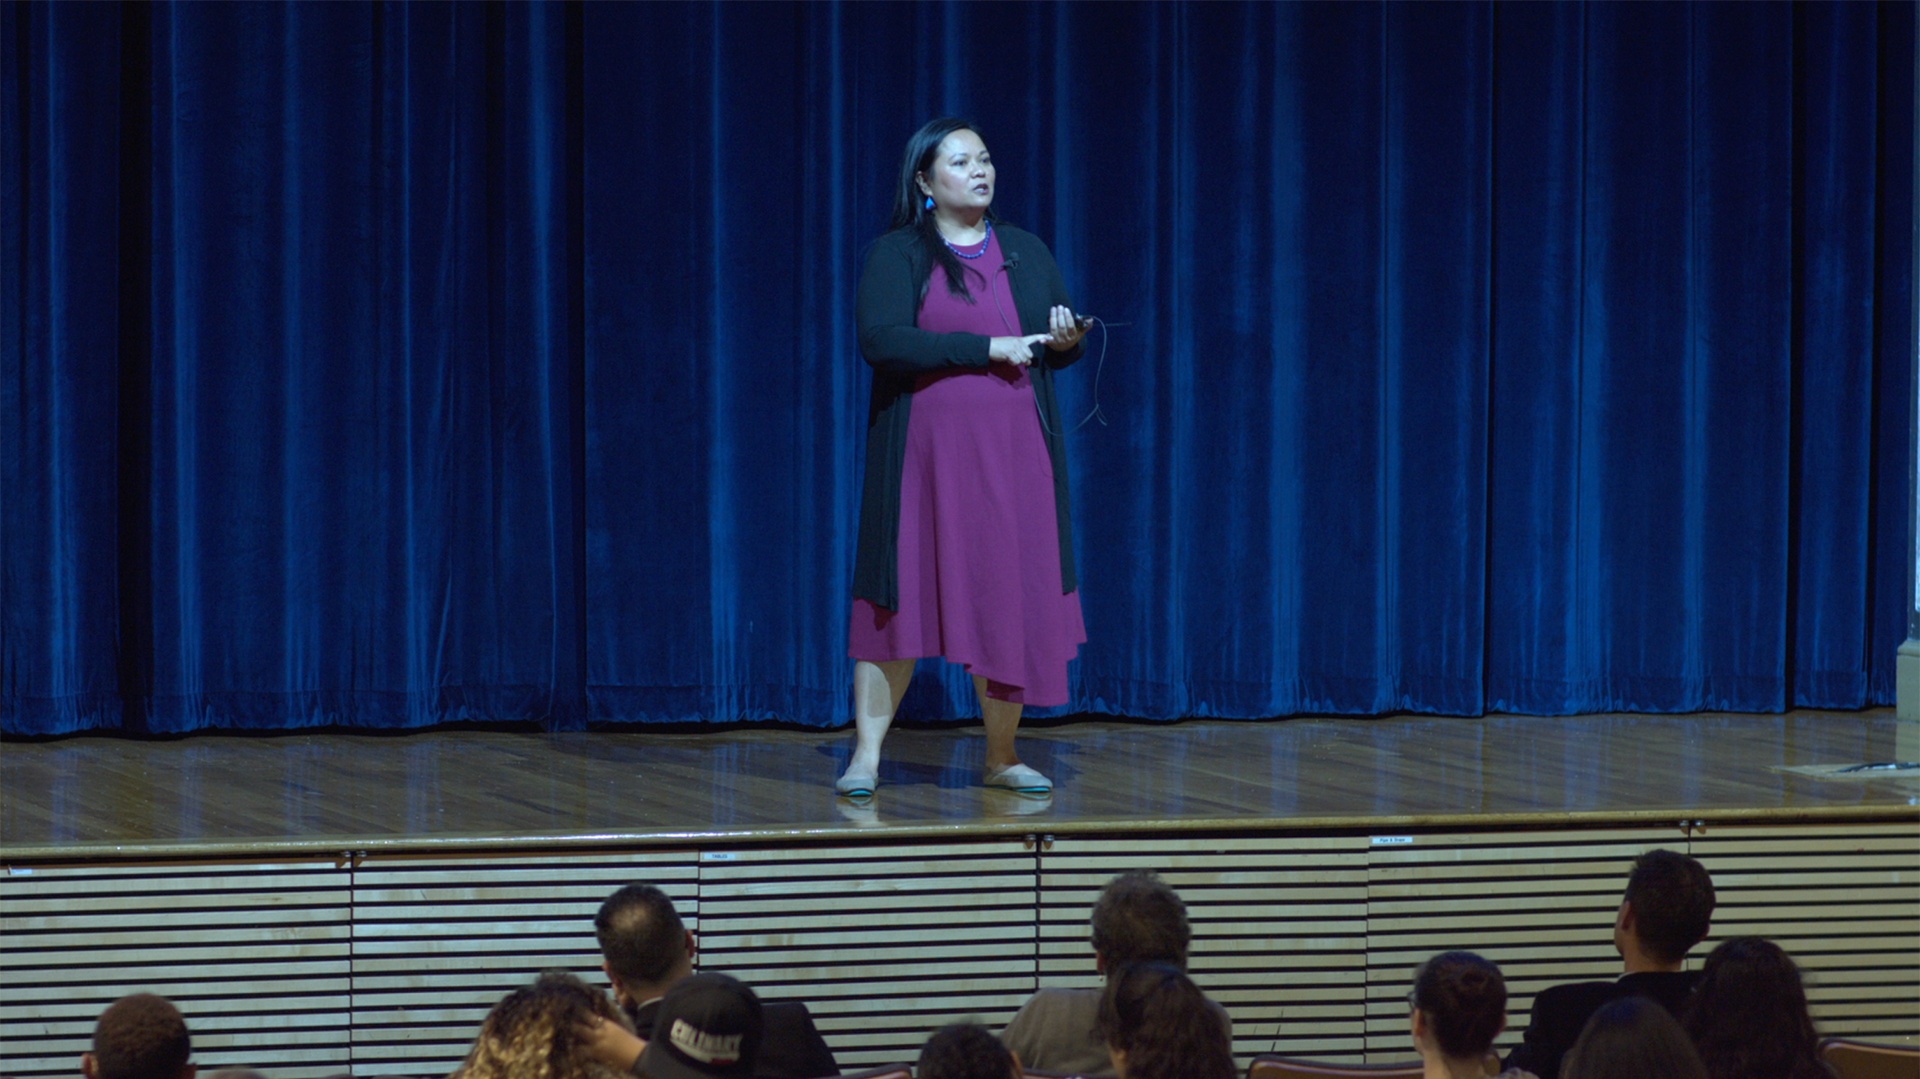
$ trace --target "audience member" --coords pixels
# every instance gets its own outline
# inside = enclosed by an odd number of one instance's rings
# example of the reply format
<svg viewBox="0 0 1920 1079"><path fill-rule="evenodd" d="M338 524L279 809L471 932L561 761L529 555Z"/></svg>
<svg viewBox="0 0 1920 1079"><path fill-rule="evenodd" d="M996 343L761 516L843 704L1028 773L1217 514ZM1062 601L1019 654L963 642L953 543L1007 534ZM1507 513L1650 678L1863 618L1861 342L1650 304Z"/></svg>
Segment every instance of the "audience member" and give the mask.
<svg viewBox="0 0 1920 1079"><path fill-rule="evenodd" d="M1610 1001L1634 995L1650 998L1675 1015L1699 976L1682 969L1688 951L1707 935L1715 900L1713 885L1705 869L1693 858L1672 851L1653 850L1636 859L1614 924L1613 943L1623 960L1623 974L1616 981L1573 983L1551 987L1536 997L1522 1044L1507 1057L1505 1067L1533 1072L1542 1079L1557 1079L1561 1059L1595 1012Z"/></svg>
<svg viewBox="0 0 1920 1079"><path fill-rule="evenodd" d="M479 1035L463 1063L450 1079L631 1079L625 1073L597 1059L582 1032L604 1021L624 1026L624 1019L607 999L606 995L570 973L554 971L542 975L533 985L512 991L487 1014Z"/></svg>
<svg viewBox="0 0 1920 1079"><path fill-rule="evenodd" d="M171 1002L157 995L142 993L120 998L101 1013L92 1036L91 1050L82 1054L81 1069L84 1079L194 1079L197 1067L189 1061L191 1050L190 1038L183 1016Z"/></svg>
<svg viewBox="0 0 1920 1079"><path fill-rule="evenodd" d="M754 1079L763 1033L763 1007L754 992L738 980L724 974L702 973L679 980L660 1001L652 1035L634 1070L645 1079Z"/></svg>
<svg viewBox="0 0 1920 1079"><path fill-rule="evenodd" d="M1191 934L1184 904L1176 892L1153 872L1135 869L1111 879L1093 906L1091 939L1096 971L1104 977L1127 963L1153 961L1186 970ZM1114 1075L1108 1049L1097 1028L1101 994L1099 989L1045 988L1037 992L1010 1021L1000 1038L1026 1067L1049 1072L1100 1077ZM1227 1022L1225 1011L1217 1011L1221 1022Z"/></svg>
<svg viewBox="0 0 1920 1079"><path fill-rule="evenodd" d="M1650 997L1626 996L1601 1006L1589 1020L1575 1043L1565 1055L1561 1072L1566 1079L1706 1079L1706 1072L1695 1049L1678 1023L1666 1008Z"/></svg>
<svg viewBox="0 0 1920 1079"><path fill-rule="evenodd" d="M1452 951L1433 956L1415 972L1410 1021L1413 1040L1423 1062L1425 1079L1484 1079L1494 1039L1505 1029L1507 993L1502 973L1495 964L1471 952ZM1514 1070L1505 1074L1516 1079L1532 1079L1529 1073Z"/></svg>
<svg viewBox="0 0 1920 1079"><path fill-rule="evenodd" d="M640 1039L650 1039L655 1027L657 1013L667 992L693 974L698 940L685 926L670 899L656 886L634 883L618 890L603 903L595 918L596 935L603 955L603 966L622 1009L627 1013ZM838 1074L839 1067L804 1003L787 1001L762 1004L764 1035L756 1067L757 1079L817 1079Z"/></svg>
<svg viewBox="0 0 1920 1079"><path fill-rule="evenodd" d="M934 1033L924 1044L914 1071L916 1079L1020 1079L1020 1065L1014 1054L979 1024L967 1023L950 1025Z"/></svg>
<svg viewBox="0 0 1920 1079"><path fill-rule="evenodd" d="M1712 880L1696 860L1656 849L1636 858L1612 931L1624 970L1615 981L1556 985L1537 996L1524 1040L1505 1061L1508 1079L1832 1079L1820 1056L1800 970L1782 949L1761 937L1732 938L1713 950L1697 975L1682 970L1687 955L1707 934L1716 899ZM639 883L619 889L599 908L594 925L617 1005L572 973L550 972L496 1004L454 1079L745 1079L826 1079L839 1070L804 1003L762 1004L752 989L723 973L693 973L698 942L661 889ZM1183 901L1157 874L1137 869L1111 879L1093 906L1091 943L1103 990L1041 989L1017 1013L999 1040L974 1023L952 1024L927 1038L916 1066L917 1079L1020 1079L1023 1060L1045 1072L1130 1079L1235 1079L1230 1021L1185 973L1191 934ZM1432 956L1414 974L1409 1027L1427 1079L1483 1079L1492 1072L1492 1043L1506 1028L1507 989L1499 966L1471 952L1451 951ZM197 1079L186 1023L172 1003L150 993L120 998L102 1013L80 1067L85 1079Z"/></svg>
<svg viewBox="0 0 1920 1079"><path fill-rule="evenodd" d="M1100 1000L1097 1029L1106 1042L1117 1079L1236 1079L1230 1034L1219 1010L1177 966L1160 961L1127 964L1110 974Z"/></svg>
<svg viewBox="0 0 1920 1079"><path fill-rule="evenodd" d="M1818 1058L1818 1037L1809 1009L1800 973L1792 959L1774 943L1758 937L1738 937L1721 943L1705 959L1698 984L1681 1014L1684 1026L1703 1062L1708 1079L1834 1079L1831 1070Z"/></svg>

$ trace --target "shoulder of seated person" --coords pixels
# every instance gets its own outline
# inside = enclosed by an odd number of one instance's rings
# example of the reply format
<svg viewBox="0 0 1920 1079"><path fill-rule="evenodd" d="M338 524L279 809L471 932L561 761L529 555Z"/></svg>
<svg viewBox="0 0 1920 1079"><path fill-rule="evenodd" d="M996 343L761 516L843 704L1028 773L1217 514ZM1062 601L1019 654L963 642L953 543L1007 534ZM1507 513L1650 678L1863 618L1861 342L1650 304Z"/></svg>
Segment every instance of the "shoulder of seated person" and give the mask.
<svg viewBox="0 0 1920 1079"><path fill-rule="evenodd" d="M1616 984L1615 997L1640 996L1654 1000L1671 1010L1692 993L1699 980L1699 972L1681 971L1677 972L1649 972L1623 976Z"/></svg>
<svg viewBox="0 0 1920 1079"><path fill-rule="evenodd" d="M1067 987L1042 987L1034 992L1020 1007L1019 1012L1031 1015L1063 1007L1068 1007L1089 997L1097 1001L1101 990Z"/></svg>
<svg viewBox="0 0 1920 1079"><path fill-rule="evenodd" d="M1090 996L1097 998L1102 990L1095 988L1084 988L1065 986L1051 986L1038 988L1030 999L1066 1000Z"/></svg>
<svg viewBox="0 0 1920 1079"><path fill-rule="evenodd" d="M1648 984L1681 983L1697 980L1699 976L1698 971L1661 971L1639 972L1624 974L1614 984L1630 984L1639 983Z"/></svg>
<svg viewBox="0 0 1920 1079"><path fill-rule="evenodd" d="M1564 983L1549 987L1536 996L1533 1005L1534 1009L1574 1006L1603 1003L1615 993L1619 983L1613 981L1589 981Z"/></svg>

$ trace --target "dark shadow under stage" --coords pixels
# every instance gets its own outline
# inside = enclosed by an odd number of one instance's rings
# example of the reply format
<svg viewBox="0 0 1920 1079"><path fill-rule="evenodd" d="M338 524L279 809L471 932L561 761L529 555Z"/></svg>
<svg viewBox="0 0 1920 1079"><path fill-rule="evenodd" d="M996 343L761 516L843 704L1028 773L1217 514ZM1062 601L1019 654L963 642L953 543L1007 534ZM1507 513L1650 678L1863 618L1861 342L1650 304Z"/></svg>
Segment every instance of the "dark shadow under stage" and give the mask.
<svg viewBox="0 0 1920 1079"><path fill-rule="evenodd" d="M1280 722L1074 723L1023 730L1022 754L1057 781L1056 794L1042 801L980 787L980 728L895 730L877 798L862 807L835 798L829 788L850 747L847 733L754 729L683 735L636 729L557 734L451 730L398 734L296 733L268 736L204 735L168 741L92 736L0 746L0 854L11 861L72 858L527 847L848 841L1042 833L1247 832L1570 826L1666 822L1920 819L1920 774L1836 771L1848 765L1920 759L1920 727L1883 710L1756 715L1301 719Z"/></svg>

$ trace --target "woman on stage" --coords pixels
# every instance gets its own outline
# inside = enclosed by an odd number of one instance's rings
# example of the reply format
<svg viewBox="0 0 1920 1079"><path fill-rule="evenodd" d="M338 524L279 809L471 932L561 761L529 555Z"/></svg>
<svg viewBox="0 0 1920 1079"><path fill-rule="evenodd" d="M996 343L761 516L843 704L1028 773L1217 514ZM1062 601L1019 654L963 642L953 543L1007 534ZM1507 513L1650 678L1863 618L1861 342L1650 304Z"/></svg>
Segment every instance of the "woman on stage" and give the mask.
<svg viewBox="0 0 1920 1079"><path fill-rule="evenodd" d="M991 155L972 124L946 117L921 127L906 145L890 230L872 245L856 299L861 353L874 370L850 632L857 744L835 791L853 798L870 797L878 783L881 744L920 657L941 655L971 671L986 730L985 785L1035 794L1051 791L1051 780L1018 760L1014 740L1024 704L1053 705L1067 702L1066 666L1085 639L1072 555L1064 436L1052 373L1081 357L1083 333L1052 255L1038 237L998 221L991 212L996 177Z"/></svg>

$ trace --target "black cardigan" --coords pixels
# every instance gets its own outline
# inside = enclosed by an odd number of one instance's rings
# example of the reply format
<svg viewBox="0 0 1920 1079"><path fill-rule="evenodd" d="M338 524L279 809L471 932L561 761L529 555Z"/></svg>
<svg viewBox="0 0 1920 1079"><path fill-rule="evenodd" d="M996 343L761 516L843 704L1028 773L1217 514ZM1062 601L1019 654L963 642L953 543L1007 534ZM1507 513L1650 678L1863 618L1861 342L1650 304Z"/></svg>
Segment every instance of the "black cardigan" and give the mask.
<svg viewBox="0 0 1920 1079"><path fill-rule="evenodd" d="M854 596L890 610L899 608L898 549L901 486L913 389L919 377L954 367L988 367L990 336L965 333L931 333L915 326L934 263L919 233L901 228L879 238L868 253L857 297L856 318L862 355L874 370L854 578ZM1036 236L1011 226L995 224L1022 332L1029 334L1048 332L1052 305L1072 305L1059 270L1048 248ZM1064 433L1051 373L1080 359L1084 346L1078 342L1070 351L1056 351L1041 343L1032 346L1036 361L1029 369L1053 470L1063 593L1077 589L1072 547Z"/></svg>

